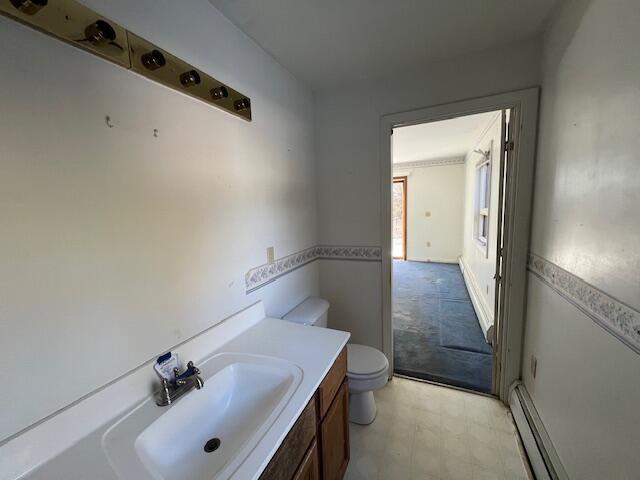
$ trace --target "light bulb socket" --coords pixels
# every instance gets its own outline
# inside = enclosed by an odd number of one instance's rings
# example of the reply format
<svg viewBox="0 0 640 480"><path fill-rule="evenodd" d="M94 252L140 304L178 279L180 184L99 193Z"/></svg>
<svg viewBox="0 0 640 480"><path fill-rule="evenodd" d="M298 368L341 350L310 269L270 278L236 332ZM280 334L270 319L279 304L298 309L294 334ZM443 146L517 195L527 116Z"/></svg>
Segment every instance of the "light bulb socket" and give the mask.
<svg viewBox="0 0 640 480"><path fill-rule="evenodd" d="M239 99L234 101L234 109L237 111L241 111L246 110L250 108L250 101L248 98L244 97L245 98Z"/></svg>
<svg viewBox="0 0 640 480"><path fill-rule="evenodd" d="M92 45L97 46L114 41L116 37L116 33L113 27L107 22L103 20L98 20L85 28L86 40L90 42Z"/></svg>
<svg viewBox="0 0 640 480"><path fill-rule="evenodd" d="M183 87L189 87L200 84L201 80L200 76L198 72L194 70L190 70L181 74L179 78L180 78L180 82Z"/></svg>
<svg viewBox="0 0 640 480"><path fill-rule="evenodd" d="M159 50L155 49L146 53L141 56L141 62L145 68L151 71L156 70L166 65L166 60L163 54Z"/></svg>
<svg viewBox="0 0 640 480"><path fill-rule="evenodd" d="M228 89L223 85L222 86L211 89L210 92L211 97L215 100L219 100L225 98L227 98L229 95Z"/></svg>
<svg viewBox="0 0 640 480"><path fill-rule="evenodd" d="M10 0L12 5L21 12L27 15L33 15L48 4L48 0Z"/></svg>

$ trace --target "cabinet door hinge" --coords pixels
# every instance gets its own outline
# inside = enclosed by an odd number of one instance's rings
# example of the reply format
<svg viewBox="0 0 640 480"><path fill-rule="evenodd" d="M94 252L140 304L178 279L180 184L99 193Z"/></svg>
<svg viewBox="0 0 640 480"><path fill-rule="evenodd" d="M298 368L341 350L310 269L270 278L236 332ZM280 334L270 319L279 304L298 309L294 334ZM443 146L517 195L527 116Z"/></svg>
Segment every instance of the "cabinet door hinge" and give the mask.
<svg viewBox="0 0 640 480"><path fill-rule="evenodd" d="M514 141L506 141L505 144L504 149L505 147L505 151L513 151L514 149Z"/></svg>

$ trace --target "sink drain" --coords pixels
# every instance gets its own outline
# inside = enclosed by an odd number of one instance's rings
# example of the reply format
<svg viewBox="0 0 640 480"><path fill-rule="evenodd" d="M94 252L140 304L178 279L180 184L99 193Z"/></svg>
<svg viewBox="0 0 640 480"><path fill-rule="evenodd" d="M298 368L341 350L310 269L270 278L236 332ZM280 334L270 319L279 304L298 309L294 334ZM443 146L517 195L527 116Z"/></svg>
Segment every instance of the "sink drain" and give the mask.
<svg viewBox="0 0 640 480"><path fill-rule="evenodd" d="M220 439L218 438L212 438L205 443L204 447L204 451L208 453L210 453L216 451L219 447L221 443Z"/></svg>

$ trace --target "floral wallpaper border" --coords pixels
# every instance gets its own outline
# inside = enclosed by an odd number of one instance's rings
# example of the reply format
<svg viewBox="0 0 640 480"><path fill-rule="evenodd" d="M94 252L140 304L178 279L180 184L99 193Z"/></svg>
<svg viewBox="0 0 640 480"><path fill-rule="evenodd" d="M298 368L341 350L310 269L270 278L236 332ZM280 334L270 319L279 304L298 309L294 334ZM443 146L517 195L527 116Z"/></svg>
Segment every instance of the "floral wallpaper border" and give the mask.
<svg viewBox="0 0 640 480"><path fill-rule="evenodd" d="M246 294L250 293L274 281L278 278L292 271L316 260L321 259L341 260L364 261L381 261L381 247L359 246L336 246L318 245L279 259L270 264L261 265L250 270L245 274Z"/></svg>
<svg viewBox="0 0 640 480"><path fill-rule="evenodd" d="M530 253L528 257L528 269L564 297L589 316L599 325L640 355L640 312L607 294L567 271L540 256Z"/></svg>
<svg viewBox="0 0 640 480"><path fill-rule="evenodd" d="M316 247L316 254L319 259L334 259L349 260L372 261L381 261L382 255L382 251L381 247L357 246L327 246L321 245Z"/></svg>

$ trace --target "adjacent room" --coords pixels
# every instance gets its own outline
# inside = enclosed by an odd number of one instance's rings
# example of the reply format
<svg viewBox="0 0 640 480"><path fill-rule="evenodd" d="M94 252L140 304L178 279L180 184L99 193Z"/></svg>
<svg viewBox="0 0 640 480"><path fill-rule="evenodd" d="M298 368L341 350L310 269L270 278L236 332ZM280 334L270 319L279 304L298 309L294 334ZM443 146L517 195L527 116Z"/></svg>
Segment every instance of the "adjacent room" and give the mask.
<svg viewBox="0 0 640 480"><path fill-rule="evenodd" d="M398 374L487 393L492 393L494 319L497 251L501 222L499 205L503 183L499 181L508 112L494 111L451 119L395 128L393 135L393 309L394 370Z"/></svg>
<svg viewBox="0 0 640 480"><path fill-rule="evenodd" d="M0 0L0 354L0 480L639 480L640 471L640 0Z"/></svg>

